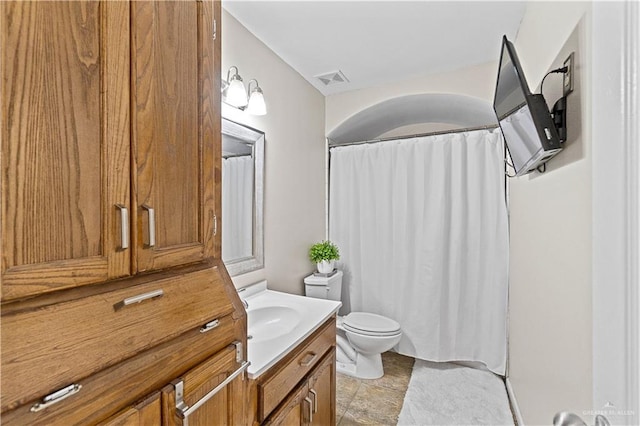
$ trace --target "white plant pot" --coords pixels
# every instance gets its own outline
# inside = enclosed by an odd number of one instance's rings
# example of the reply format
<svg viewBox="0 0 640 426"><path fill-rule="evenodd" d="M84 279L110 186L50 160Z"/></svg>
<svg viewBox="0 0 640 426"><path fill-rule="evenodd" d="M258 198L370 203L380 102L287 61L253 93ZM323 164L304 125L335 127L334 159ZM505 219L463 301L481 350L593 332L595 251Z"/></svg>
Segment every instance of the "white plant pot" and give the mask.
<svg viewBox="0 0 640 426"><path fill-rule="evenodd" d="M327 274L333 271L335 262L333 260L331 261L322 261L317 263L317 268L319 273L322 273Z"/></svg>

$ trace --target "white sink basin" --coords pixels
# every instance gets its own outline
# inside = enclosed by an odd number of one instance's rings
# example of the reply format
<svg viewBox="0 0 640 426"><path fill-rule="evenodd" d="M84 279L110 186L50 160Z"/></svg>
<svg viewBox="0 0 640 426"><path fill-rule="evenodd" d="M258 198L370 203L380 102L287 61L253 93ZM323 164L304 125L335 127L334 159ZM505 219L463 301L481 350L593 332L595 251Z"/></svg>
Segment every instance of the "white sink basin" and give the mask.
<svg viewBox="0 0 640 426"><path fill-rule="evenodd" d="M283 306L268 306L249 310L248 321L248 335L254 344L261 341L274 339L291 332L301 323L301 315L295 310L289 307Z"/></svg>
<svg viewBox="0 0 640 426"><path fill-rule="evenodd" d="M336 314L342 302L305 297L286 293L267 290L266 280L242 290L240 296L248 302L247 314L248 318L248 359L251 363L247 370L249 378L254 379L266 371L310 335L329 318Z"/></svg>

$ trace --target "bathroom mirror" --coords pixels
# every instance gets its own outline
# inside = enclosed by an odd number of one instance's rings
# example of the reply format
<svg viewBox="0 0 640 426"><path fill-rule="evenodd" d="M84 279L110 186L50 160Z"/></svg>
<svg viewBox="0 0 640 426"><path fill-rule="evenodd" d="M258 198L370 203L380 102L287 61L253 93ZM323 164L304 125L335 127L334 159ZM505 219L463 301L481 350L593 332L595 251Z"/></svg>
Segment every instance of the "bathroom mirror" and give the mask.
<svg viewBox="0 0 640 426"><path fill-rule="evenodd" d="M222 123L222 258L230 275L234 276L262 268L264 264L263 241L263 207L264 133L259 131L223 118Z"/></svg>

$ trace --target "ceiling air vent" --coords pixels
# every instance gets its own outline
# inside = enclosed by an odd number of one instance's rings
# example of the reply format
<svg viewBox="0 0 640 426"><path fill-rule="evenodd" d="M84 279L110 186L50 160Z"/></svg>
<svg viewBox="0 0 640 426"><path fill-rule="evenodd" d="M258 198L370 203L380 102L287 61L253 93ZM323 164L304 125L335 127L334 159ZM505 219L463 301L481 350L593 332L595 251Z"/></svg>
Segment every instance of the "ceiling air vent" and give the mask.
<svg viewBox="0 0 640 426"><path fill-rule="evenodd" d="M326 86L329 86L341 83L344 83L349 81L340 70L324 74L315 76L319 80Z"/></svg>

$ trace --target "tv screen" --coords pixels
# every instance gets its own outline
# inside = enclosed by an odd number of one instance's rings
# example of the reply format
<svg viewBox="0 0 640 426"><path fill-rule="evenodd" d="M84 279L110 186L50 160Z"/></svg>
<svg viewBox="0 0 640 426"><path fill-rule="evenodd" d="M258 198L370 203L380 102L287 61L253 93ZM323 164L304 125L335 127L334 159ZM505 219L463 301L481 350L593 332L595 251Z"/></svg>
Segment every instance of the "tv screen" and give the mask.
<svg viewBox="0 0 640 426"><path fill-rule="evenodd" d="M531 93L523 72L513 44L504 35L503 40L494 99L494 109L505 140L516 176L520 176L533 171L556 154L562 149L558 134L545 101L542 95Z"/></svg>

